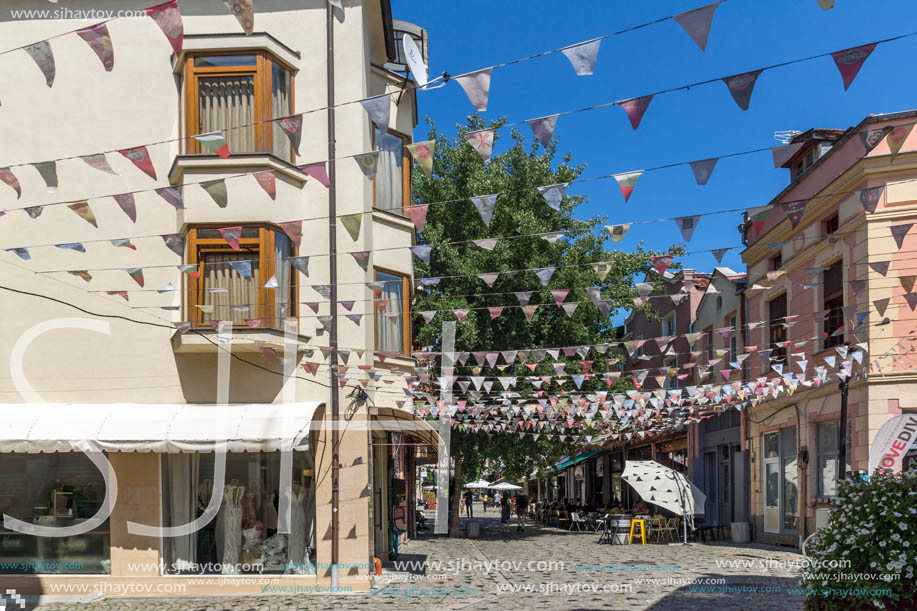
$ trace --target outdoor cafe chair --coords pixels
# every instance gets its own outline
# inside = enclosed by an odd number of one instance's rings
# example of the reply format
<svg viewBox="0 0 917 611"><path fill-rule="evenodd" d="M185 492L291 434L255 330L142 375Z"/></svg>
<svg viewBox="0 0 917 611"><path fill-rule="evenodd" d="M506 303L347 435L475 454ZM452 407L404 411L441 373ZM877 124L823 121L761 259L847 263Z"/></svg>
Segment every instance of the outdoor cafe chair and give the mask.
<svg viewBox="0 0 917 611"><path fill-rule="evenodd" d="M572 512L571 517L571 523L568 532L572 532L574 525L579 532L583 532L583 525L587 524L586 520L582 517L576 512Z"/></svg>

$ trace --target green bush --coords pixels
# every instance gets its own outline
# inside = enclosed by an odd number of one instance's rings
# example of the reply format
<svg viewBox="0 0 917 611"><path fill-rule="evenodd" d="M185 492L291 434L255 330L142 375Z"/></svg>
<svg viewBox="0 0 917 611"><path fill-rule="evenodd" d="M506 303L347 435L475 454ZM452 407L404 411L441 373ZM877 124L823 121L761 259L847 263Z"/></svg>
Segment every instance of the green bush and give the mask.
<svg viewBox="0 0 917 611"><path fill-rule="evenodd" d="M827 527L818 532L805 548L812 565L801 572L803 587L817 591L818 595L807 597L806 610L856 609L917 609L917 580L914 573L917 560L917 473L885 474L877 472L866 481L840 482L836 506Z"/></svg>

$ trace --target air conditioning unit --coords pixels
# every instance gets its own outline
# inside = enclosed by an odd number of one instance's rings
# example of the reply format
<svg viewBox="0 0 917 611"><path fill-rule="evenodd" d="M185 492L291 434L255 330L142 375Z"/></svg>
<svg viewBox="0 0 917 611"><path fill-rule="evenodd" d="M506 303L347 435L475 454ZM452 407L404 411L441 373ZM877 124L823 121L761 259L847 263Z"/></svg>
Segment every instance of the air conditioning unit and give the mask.
<svg viewBox="0 0 917 611"><path fill-rule="evenodd" d="M831 513L834 509L826 507L815 508L815 527L817 531L827 526L829 522Z"/></svg>

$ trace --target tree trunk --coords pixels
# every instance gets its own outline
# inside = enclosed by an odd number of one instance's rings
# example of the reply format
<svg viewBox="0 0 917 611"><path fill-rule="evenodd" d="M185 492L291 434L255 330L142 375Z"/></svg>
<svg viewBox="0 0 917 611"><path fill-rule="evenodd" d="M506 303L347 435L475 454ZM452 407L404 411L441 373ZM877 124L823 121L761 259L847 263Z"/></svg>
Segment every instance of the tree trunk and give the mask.
<svg viewBox="0 0 917 611"><path fill-rule="evenodd" d="M461 537L459 523L459 503L462 487L462 470L463 460L460 452L456 452L453 456L455 461L453 485L449 498L449 537Z"/></svg>

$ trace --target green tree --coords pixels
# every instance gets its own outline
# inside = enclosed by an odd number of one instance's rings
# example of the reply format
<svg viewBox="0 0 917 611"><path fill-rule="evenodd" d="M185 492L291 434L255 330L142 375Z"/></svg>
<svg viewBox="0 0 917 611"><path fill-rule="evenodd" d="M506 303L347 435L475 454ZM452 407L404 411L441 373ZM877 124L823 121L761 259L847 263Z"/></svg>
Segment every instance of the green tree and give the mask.
<svg viewBox="0 0 917 611"><path fill-rule="evenodd" d="M460 352L495 351L611 343L616 333L610 318L591 302L586 287L601 287L601 298L609 301L611 316L626 306L633 307L634 283L653 271L648 258L657 253L638 248L635 252L605 251L604 217L578 218L573 212L585 201L583 196L565 196L558 212L551 208L535 187L570 182L580 177L586 165L574 165L569 152L555 165L556 139L545 150L535 141L529 142L516 130L511 131L512 147L485 163L463 137L468 131L501 127L503 119L487 124L475 114L453 139L446 139L429 119L429 138L436 141L432 178L415 171L412 190L415 203L438 202L429 206L425 229L416 242L434 246L429 266L415 258L415 277L444 277L435 285L418 289L415 302L414 346L432 346L435 352L440 348L443 321L457 320L452 309L471 309L465 323L457 323L455 349ZM456 461L450 507L450 534L457 534L458 495L464 480L480 477L485 459L498 466L502 477L518 478L553 465L561 456L575 451L580 438L547 434L536 440L533 434L520 436L518 427L507 433L452 429L451 454ZM600 375L609 370L604 360L610 353L563 357L567 374L582 373L581 360L594 360L591 371L599 374L582 382L581 393L607 389ZM518 360L502 372L485 366L480 375L519 376L518 392L528 396L536 389L523 377L534 374ZM491 224L486 226L469 197L499 193ZM556 305L550 289L570 289L565 302L581 302L571 317ZM530 303L540 305L529 322L512 292L533 291ZM545 288L530 269L558 267ZM511 407L489 396L480 401L494 406L497 416L511 414ZM611 267L605 282L600 282L590 263L607 262ZM502 238L491 252L469 241L487 238ZM474 274L502 272L491 289ZM554 367L546 360L538 364L534 375L554 375ZM564 231L564 237L551 244L538 234ZM488 306L505 306L499 318L491 319ZM427 323L418 312L437 310L436 316ZM430 363L431 379L437 379L439 362ZM645 312L652 317L652 308L646 304ZM464 423L465 414L458 413L457 419Z"/></svg>

